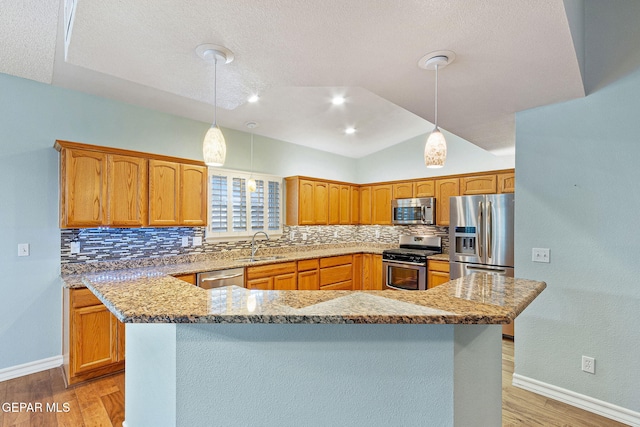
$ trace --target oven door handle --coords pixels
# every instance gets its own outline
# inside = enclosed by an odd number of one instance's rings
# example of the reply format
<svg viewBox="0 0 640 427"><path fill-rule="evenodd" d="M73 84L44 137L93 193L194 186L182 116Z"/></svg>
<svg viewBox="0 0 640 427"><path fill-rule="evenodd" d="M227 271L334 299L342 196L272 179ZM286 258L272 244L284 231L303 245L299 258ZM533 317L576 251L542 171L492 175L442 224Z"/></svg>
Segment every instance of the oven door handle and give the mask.
<svg viewBox="0 0 640 427"><path fill-rule="evenodd" d="M398 261L384 260L383 258L383 263L384 263L389 266L401 266L399 267L406 266L410 266L425 267L426 269L426 263L418 263L403 261Z"/></svg>

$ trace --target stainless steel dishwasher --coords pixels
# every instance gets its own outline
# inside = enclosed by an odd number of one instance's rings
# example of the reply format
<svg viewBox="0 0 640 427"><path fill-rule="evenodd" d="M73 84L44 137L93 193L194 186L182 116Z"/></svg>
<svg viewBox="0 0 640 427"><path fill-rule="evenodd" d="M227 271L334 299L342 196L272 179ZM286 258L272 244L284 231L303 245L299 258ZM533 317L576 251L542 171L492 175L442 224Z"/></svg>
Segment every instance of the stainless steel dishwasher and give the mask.
<svg viewBox="0 0 640 427"><path fill-rule="evenodd" d="M231 269L197 273L197 286L198 286L204 289L210 289L233 285L241 287L244 287L244 268L235 268Z"/></svg>

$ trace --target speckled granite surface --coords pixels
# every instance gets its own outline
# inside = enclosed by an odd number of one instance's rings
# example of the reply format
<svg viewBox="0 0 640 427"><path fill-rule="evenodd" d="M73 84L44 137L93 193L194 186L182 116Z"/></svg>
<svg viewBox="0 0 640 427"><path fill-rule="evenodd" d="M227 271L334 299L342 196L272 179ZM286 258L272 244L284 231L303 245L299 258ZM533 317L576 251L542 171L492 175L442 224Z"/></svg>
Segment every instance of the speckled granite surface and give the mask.
<svg viewBox="0 0 640 427"><path fill-rule="evenodd" d="M449 260L449 255L448 253L444 253L442 254L438 254L429 256L428 259L429 260L445 261L448 262Z"/></svg>
<svg viewBox="0 0 640 427"><path fill-rule="evenodd" d="M322 323L342 324L349 323L376 324L499 324L508 323L527 307L546 286L544 282L484 275L470 275L427 291L267 291L230 287L205 290L166 275L140 275L114 272L110 274L85 275L82 281L121 321L128 323Z"/></svg>

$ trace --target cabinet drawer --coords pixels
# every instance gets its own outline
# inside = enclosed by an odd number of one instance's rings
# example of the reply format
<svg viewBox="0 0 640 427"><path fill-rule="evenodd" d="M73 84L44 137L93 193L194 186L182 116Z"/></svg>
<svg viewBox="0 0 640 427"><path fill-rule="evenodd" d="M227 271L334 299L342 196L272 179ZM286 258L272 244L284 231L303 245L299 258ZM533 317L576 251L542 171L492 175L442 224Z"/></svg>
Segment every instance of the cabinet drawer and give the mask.
<svg viewBox="0 0 640 427"><path fill-rule="evenodd" d="M353 281L350 280L328 285L324 286L321 287L320 290L328 290L332 291L339 290L352 290L352 282Z"/></svg>
<svg viewBox="0 0 640 427"><path fill-rule="evenodd" d="M87 288L83 288L79 289L72 289L71 296L71 304L73 308L78 308L85 307L102 304L100 300Z"/></svg>
<svg viewBox="0 0 640 427"><path fill-rule="evenodd" d="M315 258L315 259L302 260L298 261L297 268L298 266L298 272L318 269L319 265L319 259Z"/></svg>
<svg viewBox="0 0 640 427"><path fill-rule="evenodd" d="M331 267L346 264L352 264L352 255L341 255L343 256L338 256L323 258L320 259L320 268Z"/></svg>
<svg viewBox="0 0 640 427"><path fill-rule="evenodd" d="M283 274L292 273L296 272L296 262L286 262L284 263L272 264L260 266L250 267L246 268L246 278L249 280L264 277L274 276Z"/></svg>
<svg viewBox="0 0 640 427"><path fill-rule="evenodd" d="M445 272L448 273L450 272L449 263L450 262L434 260L429 260L428 263L428 270L435 271Z"/></svg>
<svg viewBox="0 0 640 427"><path fill-rule="evenodd" d="M345 281L350 281L352 278L352 264L346 265L341 265L333 267L323 268L320 271L320 287Z"/></svg>

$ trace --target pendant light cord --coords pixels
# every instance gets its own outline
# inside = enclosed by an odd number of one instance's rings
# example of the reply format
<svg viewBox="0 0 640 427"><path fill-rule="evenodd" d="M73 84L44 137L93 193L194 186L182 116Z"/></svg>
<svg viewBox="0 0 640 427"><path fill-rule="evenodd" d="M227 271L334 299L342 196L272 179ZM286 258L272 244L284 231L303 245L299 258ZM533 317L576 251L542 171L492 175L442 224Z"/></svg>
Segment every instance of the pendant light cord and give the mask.
<svg viewBox="0 0 640 427"><path fill-rule="evenodd" d="M213 125L217 127L217 55L216 57L214 53L214 120Z"/></svg>
<svg viewBox="0 0 640 427"><path fill-rule="evenodd" d="M435 70L436 74L435 83L435 127L436 131L438 128L438 68L439 68L438 64L435 64Z"/></svg>
<svg viewBox="0 0 640 427"><path fill-rule="evenodd" d="M254 135L252 131L251 136L251 148L250 152L251 160L251 174L249 175L252 175L253 169L253 143Z"/></svg>

